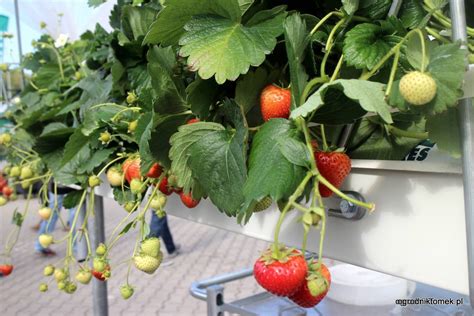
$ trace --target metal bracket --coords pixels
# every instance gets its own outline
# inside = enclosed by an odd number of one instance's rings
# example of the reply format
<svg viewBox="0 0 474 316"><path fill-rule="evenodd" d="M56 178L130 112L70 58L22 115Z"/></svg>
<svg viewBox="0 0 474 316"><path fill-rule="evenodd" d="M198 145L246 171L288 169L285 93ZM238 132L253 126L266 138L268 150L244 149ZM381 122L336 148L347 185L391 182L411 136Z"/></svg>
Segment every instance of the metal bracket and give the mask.
<svg viewBox="0 0 474 316"><path fill-rule="evenodd" d="M334 209L332 208L328 210L329 216L337 217L346 219L351 220L359 220L364 217L366 213L366 209L358 206L346 200L338 198L339 200L339 209ZM366 202L364 197L360 193L353 191L342 191L347 195L357 200L362 202Z"/></svg>

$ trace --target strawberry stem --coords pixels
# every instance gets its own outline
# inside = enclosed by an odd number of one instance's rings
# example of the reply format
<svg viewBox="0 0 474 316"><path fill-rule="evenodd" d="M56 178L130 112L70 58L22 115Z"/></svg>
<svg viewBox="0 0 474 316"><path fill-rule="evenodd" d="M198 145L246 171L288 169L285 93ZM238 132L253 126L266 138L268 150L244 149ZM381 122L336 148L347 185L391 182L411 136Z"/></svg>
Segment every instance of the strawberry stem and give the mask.
<svg viewBox="0 0 474 316"><path fill-rule="evenodd" d="M340 197L345 200L361 207L363 207L369 210L369 212L370 212L374 211L375 207L375 203L368 203L357 200L348 196L342 192L338 189L322 176L322 175L319 174L315 177L317 177L318 181L325 185L327 187L333 192Z"/></svg>
<svg viewBox="0 0 474 316"><path fill-rule="evenodd" d="M284 219L291 206L295 202L297 198L303 194L304 189L306 185L312 177L314 175L310 172L308 172L297 188L294 192L290 197L281 214L278 220L275 231L274 238L273 257L278 260L281 255L279 247L279 233Z"/></svg>
<svg viewBox="0 0 474 316"><path fill-rule="evenodd" d="M328 147L329 149L327 142L326 137L324 124L322 124L320 125L321 131L321 133L323 145L323 151L328 151Z"/></svg>

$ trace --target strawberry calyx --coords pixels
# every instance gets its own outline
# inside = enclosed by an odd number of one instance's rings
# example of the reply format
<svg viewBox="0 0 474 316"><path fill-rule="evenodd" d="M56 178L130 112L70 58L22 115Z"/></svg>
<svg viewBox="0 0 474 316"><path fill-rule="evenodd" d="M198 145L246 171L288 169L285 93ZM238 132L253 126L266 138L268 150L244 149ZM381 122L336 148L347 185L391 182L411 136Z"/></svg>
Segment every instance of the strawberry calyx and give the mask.
<svg viewBox="0 0 474 316"><path fill-rule="evenodd" d="M270 248L266 249L261 255L259 259L261 261L266 265L270 265L275 262L285 263L289 261L291 257L300 256L303 254L294 248L289 248L282 244L278 245L273 244Z"/></svg>

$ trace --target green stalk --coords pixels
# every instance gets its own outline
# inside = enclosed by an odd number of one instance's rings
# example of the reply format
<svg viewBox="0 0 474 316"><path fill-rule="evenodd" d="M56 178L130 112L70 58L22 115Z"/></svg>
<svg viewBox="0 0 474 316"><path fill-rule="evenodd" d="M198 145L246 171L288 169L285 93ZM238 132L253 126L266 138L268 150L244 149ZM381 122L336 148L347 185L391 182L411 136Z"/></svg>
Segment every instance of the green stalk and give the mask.
<svg viewBox="0 0 474 316"><path fill-rule="evenodd" d="M274 245L273 254L276 259L280 259L279 238L279 233L284 219L291 206L296 200L303 192L306 185L313 176L312 172L308 172L297 188L294 192L290 197L288 201L280 215L277 223L274 235Z"/></svg>
<svg viewBox="0 0 474 316"><path fill-rule="evenodd" d="M71 224L69 233L67 235L68 240L68 244L66 254L66 260L69 261L72 256L73 242L73 236L77 234L73 234L80 211L85 200L85 199L87 192L88 191L84 190L79 203L76 209L73 220Z"/></svg>
<svg viewBox="0 0 474 316"><path fill-rule="evenodd" d="M337 64L332 76L331 77L330 82L333 82L337 77L338 76L343 63L344 55L341 55L341 56Z"/></svg>
<svg viewBox="0 0 474 316"><path fill-rule="evenodd" d="M387 128L390 133L396 136L424 140L429 138L429 133L427 132L420 132L406 131L398 128L392 125L386 125Z"/></svg>
<svg viewBox="0 0 474 316"><path fill-rule="evenodd" d="M326 44L326 51L321 64L320 69L321 77L326 77L326 71L325 73L326 64L333 46L333 39L337 30L346 22L346 18L343 18L337 23L331 31L328 37Z"/></svg>
<svg viewBox="0 0 474 316"><path fill-rule="evenodd" d="M388 53L384 55L384 56L374 67L371 71L363 73L360 77L359 79L363 80L367 80L371 77L385 64L388 59L398 51L399 51L404 42L408 39L409 36L416 32L422 32L418 29L414 29L410 31L409 31L401 41L396 45L392 47Z"/></svg>
<svg viewBox="0 0 474 316"><path fill-rule="evenodd" d="M337 15L338 12L334 11L333 11L329 13L319 21L311 31L309 35L310 36L312 36L327 20L334 15L338 16Z"/></svg>
<svg viewBox="0 0 474 316"><path fill-rule="evenodd" d="M98 176L99 176L111 165L117 161L123 159L127 157L125 156L121 156L119 157L118 157L114 159L107 164L101 169L97 175Z"/></svg>
<svg viewBox="0 0 474 316"><path fill-rule="evenodd" d="M303 91L300 102L300 105L304 103L308 97L312 89L317 85L322 84L328 82L329 79L326 77L318 77L314 78L307 83Z"/></svg>
<svg viewBox="0 0 474 316"><path fill-rule="evenodd" d="M385 94L386 97L389 96L392 88L396 72L397 68L398 68L398 64L400 53L399 49L395 54L391 69L390 75Z"/></svg>
<svg viewBox="0 0 474 316"><path fill-rule="evenodd" d="M316 176L318 180L319 181L327 187L333 192L341 198L361 207L363 207L369 210L369 212L375 211L374 210L376 205L372 203L368 203L357 200L350 197L345 194L338 189L328 181L320 174Z"/></svg>

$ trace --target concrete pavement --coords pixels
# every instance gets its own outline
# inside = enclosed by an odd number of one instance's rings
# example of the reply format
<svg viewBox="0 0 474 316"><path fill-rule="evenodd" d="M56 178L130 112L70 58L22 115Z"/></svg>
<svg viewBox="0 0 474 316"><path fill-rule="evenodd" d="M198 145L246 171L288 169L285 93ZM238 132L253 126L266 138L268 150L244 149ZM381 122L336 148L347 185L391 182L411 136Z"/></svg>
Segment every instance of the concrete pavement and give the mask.
<svg viewBox="0 0 474 316"><path fill-rule="evenodd" d="M182 245L182 254L175 258L172 265L160 268L151 276L132 268L130 282L135 288L135 295L126 301L121 298L119 291L120 285L124 284L127 265L113 267L113 275L108 283L109 295L109 315L181 315L206 315L206 303L190 296L188 292L190 284L194 281L252 266L260 251L266 249L267 243L255 239L169 216L169 223L175 242ZM35 254L33 246L37 234L31 228L38 220L37 210L39 206L37 201L32 201L30 212L25 221L21 235L13 254L15 269L9 277L0 279L0 315L5 316L20 315L24 316L33 315L43 316L52 315L92 315L92 285L79 285L78 289L72 296L56 290L54 281L50 285L50 290L44 294L38 291L39 284L48 280L42 273L44 266L50 263L54 264L65 256L65 244L53 245L52 249L58 253L57 257L44 258ZM230 301L248 296L262 291L252 277L227 284L225 292L225 300ZM0 208L0 243L3 248L6 236L12 226L10 220L15 207L24 208L25 201L20 199ZM136 233L128 233L111 252L112 263L118 264L132 254ZM112 200L105 199L106 237L110 234L115 226L125 214L124 210ZM54 235L57 239L65 235L58 220ZM63 209L62 216L66 219L66 213Z"/></svg>

